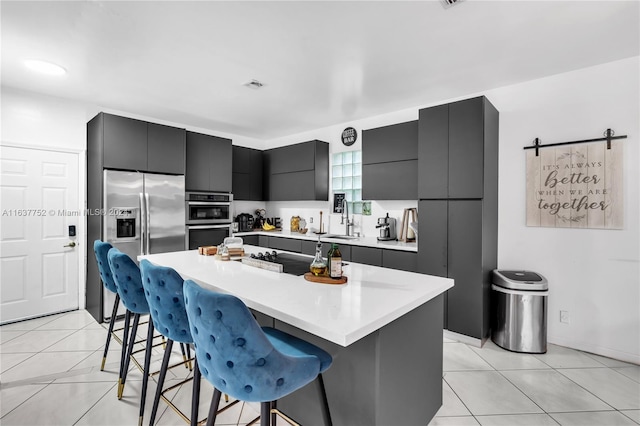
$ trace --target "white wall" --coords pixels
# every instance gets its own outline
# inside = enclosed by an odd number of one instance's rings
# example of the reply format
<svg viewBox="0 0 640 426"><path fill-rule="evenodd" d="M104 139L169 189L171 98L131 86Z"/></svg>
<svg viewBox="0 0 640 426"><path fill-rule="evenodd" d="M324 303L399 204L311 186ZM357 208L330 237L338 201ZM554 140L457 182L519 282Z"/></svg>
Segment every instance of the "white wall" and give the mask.
<svg viewBox="0 0 640 426"><path fill-rule="evenodd" d="M633 362L640 363L640 232L639 188L640 144L639 137L640 104L639 87L640 65L637 57L490 91L487 96L500 112L499 199L499 269L520 268L541 272L549 281L548 341L555 343ZM543 144L600 137L607 128L611 128L619 135L626 134L629 138L616 143L625 145L624 182L625 224L623 230L567 229L525 227L525 158L523 147L531 144L535 137L541 138ZM559 323L559 310L570 311L570 324Z"/></svg>
<svg viewBox="0 0 640 426"><path fill-rule="evenodd" d="M330 142L330 153L361 148L361 130L417 119L418 109L480 95L486 95L500 112L499 179L499 222L498 267L502 269L527 269L542 273L549 281L548 342L554 343L640 364L640 323L639 184L640 149L638 140L639 128L639 58L635 57L551 77L453 99L447 99L384 115L342 124L266 142L266 149L314 139ZM625 147L624 179L625 211L625 226L623 230L609 230L530 228L525 226L525 156L523 148L537 137L545 143L597 138L608 128L629 136L623 143ZM291 215L317 218L319 210L328 211L330 204L326 202L285 203L266 202L267 216L282 216L285 229ZM416 207L416 201L374 202L372 216L355 217L365 235L376 235L375 219L389 211L398 219L405 207ZM359 140L351 147L343 147L340 138L342 130L349 126L357 128ZM571 324L559 323L559 310L570 311ZM330 232L340 231L338 214L331 217Z"/></svg>

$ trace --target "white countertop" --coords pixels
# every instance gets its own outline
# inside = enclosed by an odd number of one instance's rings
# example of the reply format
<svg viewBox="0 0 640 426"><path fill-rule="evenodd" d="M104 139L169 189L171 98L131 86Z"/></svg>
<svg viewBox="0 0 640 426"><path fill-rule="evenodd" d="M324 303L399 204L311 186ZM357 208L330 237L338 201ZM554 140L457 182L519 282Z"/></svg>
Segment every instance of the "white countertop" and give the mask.
<svg viewBox="0 0 640 426"><path fill-rule="evenodd" d="M191 279L202 285L207 285L218 291L233 294L240 298L251 308L332 342L345 347L386 325L439 295L454 285L451 279L349 262L343 268L344 275L348 277L348 283L341 285L320 284L307 281L301 276L273 272L246 265L238 261L220 261L211 256L198 255L197 250L140 256L139 259L146 259L155 264L174 268L184 279ZM248 254L266 250L260 247L245 245L245 252ZM311 264L312 257L306 256Z"/></svg>
<svg viewBox="0 0 640 426"><path fill-rule="evenodd" d="M378 248L396 250L417 252L417 242L383 241L378 241L376 237L359 237L355 239L329 238L323 236L320 241L324 242L335 243L347 245L352 245ZM312 233L303 234L287 231L262 231L257 230L249 232L234 232L233 235L240 237L247 235L259 235L297 239L311 241L317 241L317 235Z"/></svg>

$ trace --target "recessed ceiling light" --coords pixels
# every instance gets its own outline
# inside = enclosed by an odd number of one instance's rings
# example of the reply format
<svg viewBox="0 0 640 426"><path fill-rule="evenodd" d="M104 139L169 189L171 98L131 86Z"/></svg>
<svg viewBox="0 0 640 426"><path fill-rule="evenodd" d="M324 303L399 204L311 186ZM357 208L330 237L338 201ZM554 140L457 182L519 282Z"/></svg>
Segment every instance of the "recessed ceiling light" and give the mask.
<svg viewBox="0 0 640 426"><path fill-rule="evenodd" d="M447 8L454 5L458 3L463 0L441 0L442 3L445 8Z"/></svg>
<svg viewBox="0 0 640 426"><path fill-rule="evenodd" d="M44 61L38 60L25 60L25 65L30 69L37 72L44 74L58 76L66 74L66 70L62 67L56 64Z"/></svg>
<svg viewBox="0 0 640 426"><path fill-rule="evenodd" d="M250 87L248 88L258 89L264 86L265 85L261 82L257 80L254 79L250 81L246 83L245 82L245 86Z"/></svg>

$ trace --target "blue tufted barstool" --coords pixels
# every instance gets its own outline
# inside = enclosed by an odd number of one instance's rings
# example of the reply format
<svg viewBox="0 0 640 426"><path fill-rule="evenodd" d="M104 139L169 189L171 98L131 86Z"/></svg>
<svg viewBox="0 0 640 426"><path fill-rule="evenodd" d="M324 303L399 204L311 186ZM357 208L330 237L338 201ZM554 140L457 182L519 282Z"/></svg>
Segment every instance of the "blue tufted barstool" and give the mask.
<svg viewBox="0 0 640 426"><path fill-rule="evenodd" d="M322 375L332 363L332 356L313 344L273 328L260 327L245 304L237 297L204 289L191 280L185 280L184 291L186 310L202 374L215 388L208 418L207 425L213 425L222 391L239 400L261 403L260 425L266 426L275 424L275 414L283 415L272 404L279 399L317 379L321 398L323 417L326 425L332 425Z"/></svg>
<svg viewBox="0 0 640 426"><path fill-rule="evenodd" d="M152 320L149 329L155 329L168 339L160 373L149 424L153 425L156 416L160 398L162 399L179 413L184 420L190 420L164 396L163 386L174 341L187 345L193 343L185 310L183 292L183 279L174 269L166 267L156 266L146 260L142 260L140 266L142 281ZM197 425L200 382L200 375L196 358L194 371L191 416L190 424ZM145 358L141 405L140 406L140 424L143 417L149 369L151 351L147 350ZM150 331L147 338L147 348L151 348L152 331Z"/></svg>
<svg viewBox="0 0 640 426"><path fill-rule="evenodd" d="M109 325L102 362L100 370L103 371L106 361L109 346L112 334L114 333L114 326L117 314L120 298L117 292L117 288L112 276L107 257L108 251L112 248L112 244L98 240L94 240L94 252L102 282L105 288L109 291L115 294L115 299Z"/></svg>
<svg viewBox="0 0 640 426"><path fill-rule="evenodd" d="M116 248L111 248L108 253L108 261L117 289L119 296L126 308L122 350L119 376L118 383L118 399L121 399L123 392L130 360L135 340L140 315L150 313L149 307L145 296L139 267L136 264L128 255L123 253ZM129 338L129 327L132 313L134 315L131 330L131 335Z"/></svg>

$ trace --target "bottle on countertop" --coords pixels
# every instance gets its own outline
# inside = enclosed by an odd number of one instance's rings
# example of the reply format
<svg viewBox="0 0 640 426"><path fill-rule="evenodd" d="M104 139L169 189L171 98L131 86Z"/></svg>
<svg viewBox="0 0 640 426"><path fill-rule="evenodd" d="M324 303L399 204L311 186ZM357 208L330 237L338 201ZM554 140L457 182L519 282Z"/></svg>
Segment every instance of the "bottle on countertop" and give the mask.
<svg viewBox="0 0 640 426"><path fill-rule="evenodd" d="M318 241L316 248L316 253L314 258L310 266L310 270L313 275L317 276L321 276L326 274L327 269L327 265L322 256L322 244Z"/></svg>
<svg viewBox="0 0 640 426"><path fill-rule="evenodd" d="M327 255L328 260L328 264L329 276L332 278L337 279L342 277L342 256L338 244L332 243L331 249L329 251Z"/></svg>

